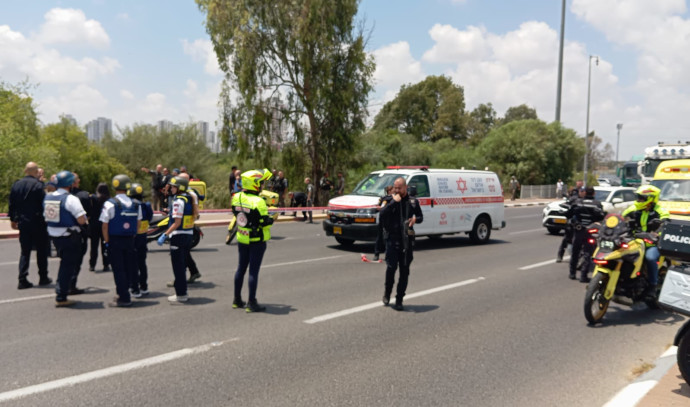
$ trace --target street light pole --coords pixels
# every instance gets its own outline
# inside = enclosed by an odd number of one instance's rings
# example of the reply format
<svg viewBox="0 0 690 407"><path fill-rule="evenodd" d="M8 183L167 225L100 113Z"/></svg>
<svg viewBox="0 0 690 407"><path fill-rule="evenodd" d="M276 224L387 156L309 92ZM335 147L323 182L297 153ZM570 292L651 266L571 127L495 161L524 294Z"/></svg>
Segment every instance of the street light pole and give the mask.
<svg viewBox="0 0 690 407"><path fill-rule="evenodd" d="M590 110L590 104L591 82L591 63L592 59L595 59L597 66L599 62L599 57L594 55L590 55L589 58L588 86L587 99L586 124L585 141L584 171L583 172L583 185L586 186L587 184L588 155L589 126Z"/></svg>
<svg viewBox="0 0 690 407"><path fill-rule="evenodd" d="M561 110L561 99L562 85L563 63L564 34L565 22L565 18L566 0L562 0L561 20L559 54L558 69L557 92L556 108L555 119L556 122L560 122Z"/></svg>
<svg viewBox="0 0 690 407"><path fill-rule="evenodd" d="M623 124L621 123L619 123L616 125L617 129L617 139L616 158L616 163L618 163L619 155L619 148L620 132L623 126Z"/></svg>

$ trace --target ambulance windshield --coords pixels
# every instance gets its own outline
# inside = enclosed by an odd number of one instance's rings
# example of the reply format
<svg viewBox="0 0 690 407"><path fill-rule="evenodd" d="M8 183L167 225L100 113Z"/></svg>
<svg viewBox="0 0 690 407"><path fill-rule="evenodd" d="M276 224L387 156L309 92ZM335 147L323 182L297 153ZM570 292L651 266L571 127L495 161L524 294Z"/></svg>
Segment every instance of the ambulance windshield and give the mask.
<svg viewBox="0 0 690 407"><path fill-rule="evenodd" d="M406 178L400 174L395 173L391 174L379 173L371 173L366 178L359 182L353 191L351 195L380 196L384 196L384 188L389 185L392 186L395 180L400 177Z"/></svg>
<svg viewBox="0 0 690 407"><path fill-rule="evenodd" d="M653 180L651 184L661 189L659 200L662 201L682 201L686 202L690 201L690 180L679 179L665 180Z"/></svg>

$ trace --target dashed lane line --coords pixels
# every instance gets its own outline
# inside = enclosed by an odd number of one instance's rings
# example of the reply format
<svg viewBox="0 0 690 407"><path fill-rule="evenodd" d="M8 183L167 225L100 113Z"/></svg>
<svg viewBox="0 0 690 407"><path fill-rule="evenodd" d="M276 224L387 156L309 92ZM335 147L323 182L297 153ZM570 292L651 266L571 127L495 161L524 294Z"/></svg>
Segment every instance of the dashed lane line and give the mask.
<svg viewBox="0 0 690 407"><path fill-rule="evenodd" d="M553 260L550 260L525 266L519 268L519 270L527 270L540 267L547 265L556 263L556 259L551 259ZM563 262L565 262L570 259L570 256L567 256L563 257Z"/></svg>
<svg viewBox="0 0 690 407"><path fill-rule="evenodd" d="M381 307L383 303L379 302L372 303L324 315L313 318L303 321L304 323L313 324L364 311ZM416 298L434 293L459 287L479 282L485 280L485 277L479 277L477 278L463 281L434 288L406 295L406 299Z"/></svg>
<svg viewBox="0 0 690 407"><path fill-rule="evenodd" d="M225 343L231 342L239 340L239 338L233 338L228 340L219 342L215 342L191 348L187 348L132 362L106 368L60 379L0 393L0 402L15 400L32 395L87 382L123 373L134 370L167 362L190 355L206 352Z"/></svg>

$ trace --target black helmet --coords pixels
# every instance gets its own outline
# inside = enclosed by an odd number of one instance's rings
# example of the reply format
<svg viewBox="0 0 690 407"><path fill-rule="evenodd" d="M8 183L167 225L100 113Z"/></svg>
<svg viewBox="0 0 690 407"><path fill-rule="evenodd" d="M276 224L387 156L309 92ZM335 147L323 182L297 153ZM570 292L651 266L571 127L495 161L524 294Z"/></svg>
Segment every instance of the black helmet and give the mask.
<svg viewBox="0 0 690 407"><path fill-rule="evenodd" d="M131 187L131 182L130 178L126 175L124 174L120 174L113 177L112 182L112 187L117 191L128 191Z"/></svg>
<svg viewBox="0 0 690 407"><path fill-rule="evenodd" d="M169 185L177 187L179 191L184 192L188 191L189 184L189 180L184 177L176 176L170 179L168 183Z"/></svg>
<svg viewBox="0 0 690 407"><path fill-rule="evenodd" d="M127 194L130 197L141 198L143 195L143 187L141 184L137 183L131 183L131 186Z"/></svg>

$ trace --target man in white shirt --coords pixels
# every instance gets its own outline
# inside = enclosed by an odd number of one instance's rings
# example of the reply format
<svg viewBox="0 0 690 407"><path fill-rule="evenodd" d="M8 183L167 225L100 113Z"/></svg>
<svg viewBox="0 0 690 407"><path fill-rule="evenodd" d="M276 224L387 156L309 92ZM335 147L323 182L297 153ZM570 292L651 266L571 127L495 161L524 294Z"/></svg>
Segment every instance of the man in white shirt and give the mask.
<svg viewBox="0 0 690 407"><path fill-rule="evenodd" d="M131 279L137 278L137 271L135 249L135 237L140 225L142 214L139 204L126 195L131 186L131 180L127 175L121 174L113 178L112 185L116 192L116 196L105 202L99 219L102 223L102 230L105 243L112 268L118 296L108 305L112 307L128 307L132 305L131 296L129 291Z"/></svg>
<svg viewBox="0 0 690 407"><path fill-rule="evenodd" d="M75 301L68 299L71 279L79 261L81 250L80 225L86 224L86 212L77 197L70 194L69 190L74 182L74 174L69 171L62 171L57 174L57 189L44 198L44 217L46 221L48 233L54 243L61 261L58 273L56 288L56 307L65 307L73 305Z"/></svg>

